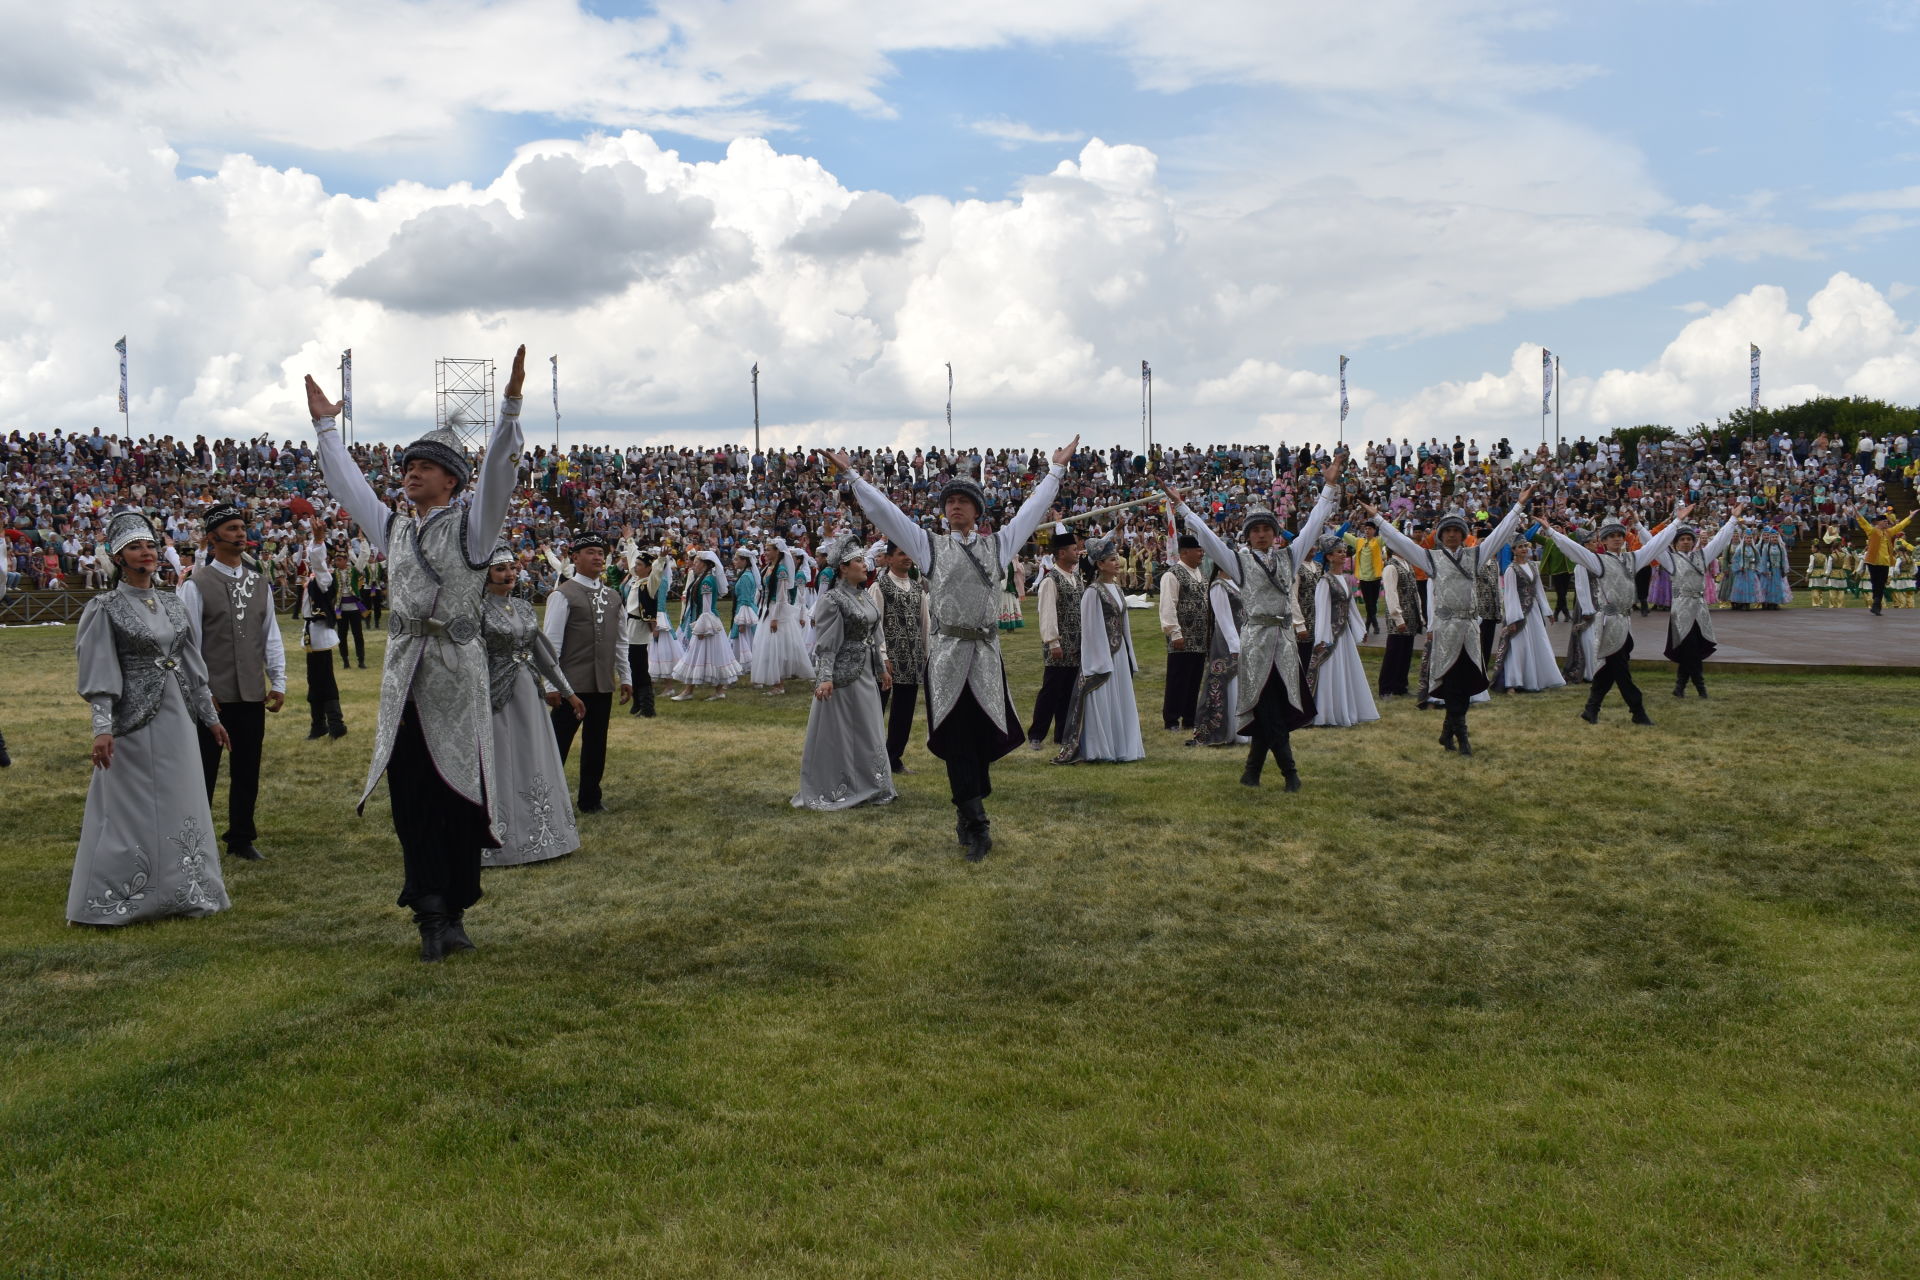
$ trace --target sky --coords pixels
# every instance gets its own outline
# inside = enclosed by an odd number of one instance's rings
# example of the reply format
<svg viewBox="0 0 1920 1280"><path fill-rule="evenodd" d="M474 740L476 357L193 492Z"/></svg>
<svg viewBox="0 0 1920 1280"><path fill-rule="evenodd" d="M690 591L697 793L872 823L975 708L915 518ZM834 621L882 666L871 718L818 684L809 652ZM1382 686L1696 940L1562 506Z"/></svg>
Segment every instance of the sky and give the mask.
<svg viewBox="0 0 1920 1280"><path fill-rule="evenodd" d="M570 0L269 0L255 5L0 0L0 136L10 177L0 198L0 430L111 427L118 419L115 339L127 335L133 433L297 436L307 428L300 376L334 378L341 351L352 347L357 434L397 441L433 425L435 358L531 356L528 436L551 439L550 356L558 356L562 439L701 445L752 441L749 369L758 364L765 444L943 444L949 362L957 441L990 445L1139 444L1141 360L1154 365L1154 435L1161 443L1542 437L1541 345L1561 357L1560 428L1570 438L1652 421L1684 429L1746 404L1749 343L1761 347L1763 404L1842 393L1920 402L1920 1L1373 0L1340 7L1310 0L1064 0L933 6L897 0L622 3ZM1341 427L1336 369L1349 356L1350 416Z"/></svg>

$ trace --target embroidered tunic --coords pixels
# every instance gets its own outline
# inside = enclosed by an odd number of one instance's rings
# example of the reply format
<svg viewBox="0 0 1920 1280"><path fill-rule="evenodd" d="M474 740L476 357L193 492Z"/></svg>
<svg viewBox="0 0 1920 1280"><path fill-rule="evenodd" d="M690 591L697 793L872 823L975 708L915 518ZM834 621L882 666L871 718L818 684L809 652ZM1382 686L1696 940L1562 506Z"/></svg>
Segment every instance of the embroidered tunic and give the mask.
<svg viewBox="0 0 1920 1280"><path fill-rule="evenodd" d="M1416 568L1428 573L1431 606L1429 624L1432 635L1429 662L1437 683L1464 657L1478 673L1482 665L1479 632L1479 603L1480 575L1484 565L1498 565L1498 550L1508 541L1521 517L1521 507L1517 502L1482 542L1452 550L1438 544L1431 548L1421 547L1383 517L1380 522L1381 535L1388 545ZM1483 675L1477 683L1485 688Z"/></svg>
<svg viewBox="0 0 1920 1280"><path fill-rule="evenodd" d="M1709 567L1725 549L1735 530L1733 521L1726 521L1704 546L1698 545L1691 551L1681 552L1670 547L1661 554L1660 561L1667 566L1672 578L1672 592L1669 622L1668 657L1696 630L1710 653L1716 641L1710 612L1706 606L1705 591Z"/></svg>
<svg viewBox="0 0 1920 1280"><path fill-rule="evenodd" d="M1680 527L1677 523L1670 522L1638 550L1625 550L1615 553L1593 551L1556 530L1549 530L1557 545L1591 574L1597 612L1598 639L1596 657L1602 662L1629 645L1631 640L1630 616L1636 602L1635 579L1637 572L1662 556Z"/></svg>

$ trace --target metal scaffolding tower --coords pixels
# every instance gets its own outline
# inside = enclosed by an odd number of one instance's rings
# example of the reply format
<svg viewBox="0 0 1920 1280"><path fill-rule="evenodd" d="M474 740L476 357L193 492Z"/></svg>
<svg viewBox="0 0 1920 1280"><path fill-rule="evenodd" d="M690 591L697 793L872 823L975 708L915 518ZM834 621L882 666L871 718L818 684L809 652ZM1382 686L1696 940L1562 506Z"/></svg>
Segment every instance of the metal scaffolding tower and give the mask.
<svg viewBox="0 0 1920 1280"><path fill-rule="evenodd" d="M491 359L440 358L435 363L436 399L436 426L452 428L470 455L476 454L486 443L495 420L494 363Z"/></svg>

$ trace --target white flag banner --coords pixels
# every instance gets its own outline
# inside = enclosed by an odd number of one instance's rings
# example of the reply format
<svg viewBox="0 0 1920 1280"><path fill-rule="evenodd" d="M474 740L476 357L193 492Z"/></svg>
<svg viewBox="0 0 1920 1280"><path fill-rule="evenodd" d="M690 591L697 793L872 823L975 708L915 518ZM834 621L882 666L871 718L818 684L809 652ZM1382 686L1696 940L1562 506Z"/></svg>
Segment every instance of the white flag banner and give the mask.
<svg viewBox="0 0 1920 1280"><path fill-rule="evenodd" d="M557 353L549 358L552 368L552 396L553 408L556 421L556 428L560 418L560 412L558 398L558 362Z"/></svg>
<svg viewBox="0 0 1920 1280"><path fill-rule="evenodd" d="M126 414L128 409L127 338L124 336L115 343L115 348L119 356L119 377L118 408L121 413Z"/></svg>
<svg viewBox="0 0 1920 1280"><path fill-rule="evenodd" d="M1543 418L1550 414L1552 402L1554 377L1553 360L1550 350L1543 348L1542 361L1543 390L1542 397L1542 414Z"/></svg>
<svg viewBox="0 0 1920 1280"><path fill-rule="evenodd" d="M1339 361L1340 401L1339 399L1340 419L1342 425L1347 420L1349 409L1349 401L1346 372L1349 361L1348 357L1341 355Z"/></svg>
<svg viewBox="0 0 1920 1280"><path fill-rule="evenodd" d="M1760 366L1761 352L1757 345L1750 343L1750 396L1749 409L1755 409L1759 408L1760 386Z"/></svg>
<svg viewBox="0 0 1920 1280"><path fill-rule="evenodd" d="M343 419L350 421L352 417L352 356L351 349L347 349L342 352L341 365L341 412Z"/></svg>

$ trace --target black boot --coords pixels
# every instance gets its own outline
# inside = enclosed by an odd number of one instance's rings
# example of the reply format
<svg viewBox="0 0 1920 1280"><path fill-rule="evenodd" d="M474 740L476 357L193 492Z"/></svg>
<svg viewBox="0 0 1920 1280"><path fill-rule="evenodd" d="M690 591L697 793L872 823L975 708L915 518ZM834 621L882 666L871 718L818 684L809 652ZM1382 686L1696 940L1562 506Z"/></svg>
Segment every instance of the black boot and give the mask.
<svg viewBox="0 0 1920 1280"><path fill-rule="evenodd" d="M1643 701L1636 699L1630 706L1632 723L1636 725L1652 726L1654 723L1647 714Z"/></svg>
<svg viewBox="0 0 1920 1280"><path fill-rule="evenodd" d="M1245 786L1257 788L1261 783L1261 777L1269 750L1269 745L1256 739L1251 745L1240 782Z"/></svg>
<svg viewBox="0 0 1920 1280"><path fill-rule="evenodd" d="M1708 695L1702 672L1696 671L1692 677L1692 682L1699 698L1706 699Z"/></svg>
<svg viewBox="0 0 1920 1280"><path fill-rule="evenodd" d="M357 661L358 668L363 670L367 668L363 654L358 656Z"/></svg>
<svg viewBox="0 0 1920 1280"><path fill-rule="evenodd" d="M1598 696L1590 694L1585 706L1580 714L1580 718L1591 724L1598 724L1600 701Z"/></svg>
<svg viewBox="0 0 1920 1280"><path fill-rule="evenodd" d="M1291 748L1290 736L1283 736L1273 751L1274 757L1282 772L1284 781L1284 790L1290 793L1297 792L1301 789L1301 781Z"/></svg>
<svg viewBox="0 0 1920 1280"><path fill-rule="evenodd" d="M328 735L335 740L345 736L348 732L344 719L340 702L336 699L328 702L325 707Z"/></svg>
<svg viewBox="0 0 1920 1280"><path fill-rule="evenodd" d="M463 928L464 910L457 910L447 913L444 935L444 953L449 954L459 951L469 951L477 949Z"/></svg>
<svg viewBox="0 0 1920 1280"><path fill-rule="evenodd" d="M966 831L966 859L971 862L981 862L991 850L990 823L981 800L976 798L965 802L960 808Z"/></svg>
<svg viewBox="0 0 1920 1280"><path fill-rule="evenodd" d="M413 915L420 934L420 961L430 963L441 962L448 948L448 934L449 917L444 900L437 896L417 898L413 906Z"/></svg>
<svg viewBox="0 0 1920 1280"><path fill-rule="evenodd" d="M0 733L0 768L5 768L10 767L12 762L5 743L4 735Z"/></svg>
<svg viewBox="0 0 1920 1280"><path fill-rule="evenodd" d="M1687 684L1687 676L1683 669L1677 676L1675 686L1672 692L1675 698L1684 698Z"/></svg>
<svg viewBox="0 0 1920 1280"><path fill-rule="evenodd" d="M635 700L638 713L644 717L651 718L655 717L656 713L654 688L649 684L643 688L636 691Z"/></svg>
<svg viewBox="0 0 1920 1280"><path fill-rule="evenodd" d="M307 740L311 741L325 737L327 732L327 725L323 705L318 703L311 703L310 708L311 725Z"/></svg>
<svg viewBox="0 0 1920 1280"><path fill-rule="evenodd" d="M1443 721L1439 742L1448 752L1457 750L1456 742L1457 728L1454 712L1447 708Z"/></svg>
<svg viewBox="0 0 1920 1280"><path fill-rule="evenodd" d="M1469 737L1467 716L1465 712L1461 712L1456 715L1455 737L1459 753L1464 757L1469 757L1473 754Z"/></svg>

